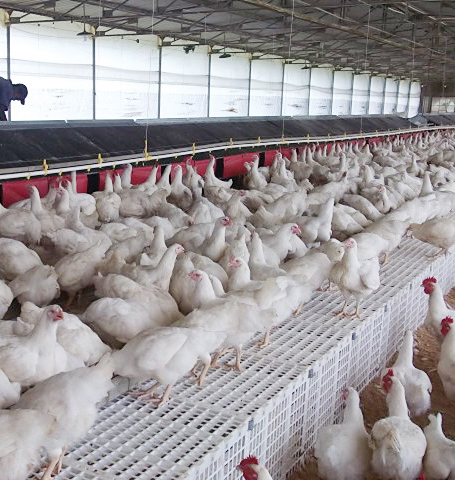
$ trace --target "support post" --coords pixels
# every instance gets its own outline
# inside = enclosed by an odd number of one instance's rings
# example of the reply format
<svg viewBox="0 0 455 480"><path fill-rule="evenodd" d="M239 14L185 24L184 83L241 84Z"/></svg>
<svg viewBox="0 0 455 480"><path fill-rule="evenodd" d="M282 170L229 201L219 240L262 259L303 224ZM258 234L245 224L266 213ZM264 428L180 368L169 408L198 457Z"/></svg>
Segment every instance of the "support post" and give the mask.
<svg viewBox="0 0 455 480"><path fill-rule="evenodd" d="M366 108L366 115L369 115L369 110L371 98L371 91L372 75L370 75L369 78L368 94L368 98Z"/></svg>
<svg viewBox="0 0 455 480"><path fill-rule="evenodd" d="M208 55L208 86L207 105L207 117L210 117L210 106L211 86L211 59L212 55L211 52L211 48L209 47L210 49Z"/></svg>
<svg viewBox="0 0 455 480"><path fill-rule="evenodd" d="M6 28L7 44L7 79L11 81L11 28L9 23ZM11 105L8 110L7 115L8 121L11 121Z"/></svg>
<svg viewBox="0 0 455 480"><path fill-rule="evenodd" d="M284 96L284 89L285 71L285 67L286 63L284 61L282 65L283 66L282 71L281 93L280 115L281 116L283 116L283 112Z"/></svg>
<svg viewBox="0 0 455 480"><path fill-rule="evenodd" d="M251 93L251 81L252 63L252 58L250 57L249 69L248 88L248 95L247 112L247 116L250 116L250 111Z"/></svg>
<svg viewBox="0 0 455 480"><path fill-rule="evenodd" d="M161 93L162 73L162 46L161 41L160 39L159 50L159 56L158 77L158 98L157 115L157 119L161 118Z"/></svg>
<svg viewBox="0 0 455 480"><path fill-rule="evenodd" d="M400 85L401 80L399 78L397 81L396 79L397 85L396 101L395 110L395 114L399 113L398 112L399 97Z"/></svg>
<svg viewBox="0 0 455 480"><path fill-rule="evenodd" d="M385 112L386 94L386 89L387 81L387 77L384 78L383 91L381 113L383 116Z"/></svg>
<svg viewBox="0 0 455 480"><path fill-rule="evenodd" d="M349 115L352 115L352 107L354 99L354 92L353 88L354 84L355 72L353 72L351 82L351 100L349 110Z"/></svg>
<svg viewBox="0 0 455 480"><path fill-rule="evenodd" d="M331 92L330 111L329 115L333 115L333 111L334 95L334 85L335 73L335 69L333 69L332 71L332 75Z"/></svg>
<svg viewBox="0 0 455 480"><path fill-rule="evenodd" d="M312 73L312 69L310 66L309 71L308 88L308 110L307 115L309 115L310 109L311 91L311 83Z"/></svg>
<svg viewBox="0 0 455 480"><path fill-rule="evenodd" d="M412 83L413 83L411 78L410 80L408 93L407 104L406 115L408 119L410 115L410 101L411 97Z"/></svg>
<svg viewBox="0 0 455 480"><path fill-rule="evenodd" d="M95 34L92 38L92 90L93 120L96 120L96 38Z"/></svg>

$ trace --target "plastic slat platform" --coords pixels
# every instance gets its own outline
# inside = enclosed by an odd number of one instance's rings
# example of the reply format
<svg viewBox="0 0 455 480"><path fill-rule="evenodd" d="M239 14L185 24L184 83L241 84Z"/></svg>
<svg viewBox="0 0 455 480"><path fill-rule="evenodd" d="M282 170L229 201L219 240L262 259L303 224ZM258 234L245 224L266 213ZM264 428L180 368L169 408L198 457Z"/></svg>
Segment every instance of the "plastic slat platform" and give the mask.
<svg viewBox="0 0 455 480"><path fill-rule="evenodd" d="M361 320L349 318L339 319L331 313L342 304L341 294L331 292L316 292L299 317L291 318L272 333L272 344L264 350L257 348L260 334L246 346L241 374L222 368L210 370L204 388L197 387L192 377L183 378L175 387L169 403L159 409L135 399L131 395L122 394L102 407L95 425L84 439L72 446L65 458L63 470L56 479L105 480L119 479L164 480L228 480L241 478L235 468L242 458L250 454L258 456L274 478L284 478L297 468L313 445L321 426L340 420L343 407L341 393L344 386L352 386L360 390L369 383L397 350L407 329L414 329L421 325L427 312L428 297L420 286L424 277L435 276L445 292L455 283L455 254L429 261L425 256L436 252L435 248L416 240L404 239L400 247L391 255L389 264L381 269L381 288L363 303ZM118 386L113 395L126 391L130 385L126 379L117 379Z"/></svg>

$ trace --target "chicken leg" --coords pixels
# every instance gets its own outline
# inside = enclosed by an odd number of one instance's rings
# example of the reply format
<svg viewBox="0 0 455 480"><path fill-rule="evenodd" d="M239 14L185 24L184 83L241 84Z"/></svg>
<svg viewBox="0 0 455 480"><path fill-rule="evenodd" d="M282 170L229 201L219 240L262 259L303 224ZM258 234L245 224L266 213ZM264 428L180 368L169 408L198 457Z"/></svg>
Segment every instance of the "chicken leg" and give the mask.
<svg viewBox="0 0 455 480"><path fill-rule="evenodd" d="M354 318L360 318L359 309L360 304L360 300L358 298L356 301L356 308L354 312L349 314L346 313L345 316L351 317Z"/></svg>
<svg viewBox="0 0 455 480"><path fill-rule="evenodd" d="M348 299L347 301L346 299L341 310L337 311L334 311L333 314L337 316L341 316L343 317L348 315L346 311L348 303Z"/></svg>
<svg viewBox="0 0 455 480"><path fill-rule="evenodd" d="M207 361L203 362L204 366L197 380L198 385L201 387L203 386L205 379L207 373L209 369L211 364L210 359L210 355L209 358L208 357Z"/></svg>
<svg viewBox="0 0 455 480"><path fill-rule="evenodd" d="M241 362L242 350L242 346L240 346L235 348L236 356L236 358L234 364L229 367L232 369L234 369L240 372L242 371Z"/></svg>
<svg viewBox="0 0 455 480"><path fill-rule="evenodd" d="M270 345L270 336L271 330L270 328L266 330L264 337L262 341L258 343L259 348L264 348L269 345Z"/></svg>
<svg viewBox="0 0 455 480"><path fill-rule="evenodd" d="M60 456L56 458L52 460L51 460L41 478L41 480L50 480L52 479L52 475L56 466L57 466L60 459Z"/></svg>
<svg viewBox="0 0 455 480"><path fill-rule="evenodd" d="M223 356L229 349L228 348L224 348L219 351L216 352L212 360L211 365L211 366L215 368L219 368L222 366L218 364L218 361L222 355Z"/></svg>
<svg viewBox="0 0 455 480"><path fill-rule="evenodd" d="M164 393L159 401L157 405L157 407L160 407L164 405L169 399L171 391L172 391L173 385L169 384L171 385L167 385L167 386Z"/></svg>
<svg viewBox="0 0 455 480"><path fill-rule="evenodd" d="M67 303L65 305L64 309L67 310L72 304L73 303L77 293L75 292L71 292L70 294L69 292Z"/></svg>

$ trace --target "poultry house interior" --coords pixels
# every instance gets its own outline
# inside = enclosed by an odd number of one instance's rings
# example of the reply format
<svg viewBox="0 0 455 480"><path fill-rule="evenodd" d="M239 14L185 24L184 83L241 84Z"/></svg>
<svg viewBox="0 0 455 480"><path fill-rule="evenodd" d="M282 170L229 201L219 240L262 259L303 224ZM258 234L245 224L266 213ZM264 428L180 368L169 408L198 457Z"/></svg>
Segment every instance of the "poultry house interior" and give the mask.
<svg viewBox="0 0 455 480"><path fill-rule="evenodd" d="M455 130L455 51L449 47L454 34L455 5L441 0L375 1L224 0L196 2L188 0L0 0L0 170L0 480L418 480L455 479Z"/></svg>

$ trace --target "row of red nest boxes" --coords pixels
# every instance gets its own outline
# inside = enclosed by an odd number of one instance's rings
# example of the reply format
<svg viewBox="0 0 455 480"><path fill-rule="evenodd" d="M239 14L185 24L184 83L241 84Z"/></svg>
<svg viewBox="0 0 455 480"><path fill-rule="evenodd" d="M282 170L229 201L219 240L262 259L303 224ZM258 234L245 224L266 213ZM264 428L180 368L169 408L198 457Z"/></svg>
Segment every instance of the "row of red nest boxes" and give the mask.
<svg viewBox="0 0 455 480"><path fill-rule="evenodd" d="M2 184L2 204L6 207L29 196L29 187L33 185L37 187L41 196L45 196L49 190L49 186L58 181L58 178L69 178L68 176L56 177L42 177L34 177L29 180L23 180L7 181ZM223 157L223 178L234 177L246 173L245 162L253 162L253 157L259 153L252 152L243 154L232 155ZM185 172L186 167L186 160L190 159L192 164L200 175L204 175L210 159L192 161L189 156L185 161L172 164L171 179L174 177L174 170L179 164ZM142 166L134 167L133 163L132 184L139 184L145 181L149 176L152 166ZM105 170L99 171L99 182L98 189L102 190L104 187L106 175L114 173L119 175L123 170L123 166L120 166L114 170ZM78 191L82 193L87 192L88 178L86 173L79 173L77 177ZM264 165L267 166L273 162L277 149L264 151ZM285 156L290 157L291 153L291 148L280 148L279 151ZM367 139L370 143L383 140L379 137ZM166 165L161 165L157 173L157 180L161 175L161 170ZM329 153L334 143L332 143L327 145ZM320 144L319 149L325 146ZM365 140L358 139L361 143ZM401 136L408 136L405 133Z"/></svg>

